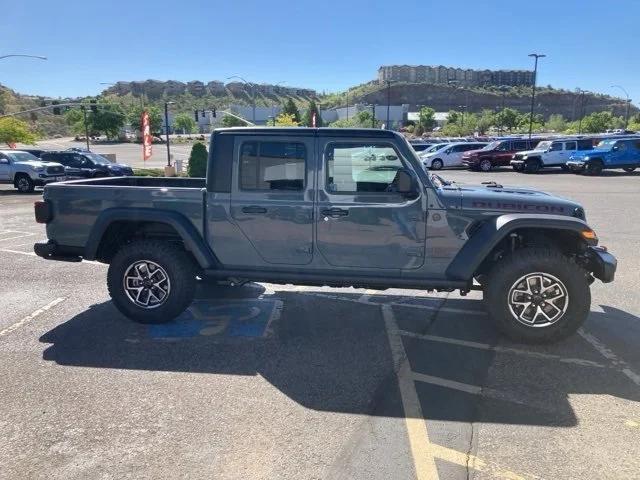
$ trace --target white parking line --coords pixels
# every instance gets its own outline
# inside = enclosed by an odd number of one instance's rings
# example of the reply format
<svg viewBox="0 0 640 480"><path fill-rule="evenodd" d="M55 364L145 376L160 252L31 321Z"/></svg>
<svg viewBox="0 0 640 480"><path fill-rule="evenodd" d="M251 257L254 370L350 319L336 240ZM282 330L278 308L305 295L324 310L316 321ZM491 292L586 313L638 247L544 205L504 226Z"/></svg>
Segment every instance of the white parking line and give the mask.
<svg viewBox="0 0 640 480"><path fill-rule="evenodd" d="M513 354L548 360L552 360L583 366L599 368L607 368L607 365L592 361L578 358L573 358L563 357L559 355L525 350L511 347L507 347L457 339L448 337L443 337L435 335L423 334L418 334L402 330L397 333L403 336L437 342L496 352Z"/></svg>
<svg viewBox="0 0 640 480"><path fill-rule="evenodd" d="M64 296L54 300L48 304L35 311L23 318L19 321L4 329L0 331L0 337L4 336L19 328L32 320L38 316L44 313L65 300Z"/></svg>
<svg viewBox="0 0 640 480"><path fill-rule="evenodd" d="M618 357L613 351L593 335L585 331L584 328L578 330L579 335L595 348L601 355L607 359L625 375L630 379L638 386L640 387L640 375L634 372L626 362Z"/></svg>
<svg viewBox="0 0 640 480"><path fill-rule="evenodd" d="M24 233L24 234L6 238L0 238L0 242L10 240L12 240L24 238L26 237L35 235L35 233Z"/></svg>

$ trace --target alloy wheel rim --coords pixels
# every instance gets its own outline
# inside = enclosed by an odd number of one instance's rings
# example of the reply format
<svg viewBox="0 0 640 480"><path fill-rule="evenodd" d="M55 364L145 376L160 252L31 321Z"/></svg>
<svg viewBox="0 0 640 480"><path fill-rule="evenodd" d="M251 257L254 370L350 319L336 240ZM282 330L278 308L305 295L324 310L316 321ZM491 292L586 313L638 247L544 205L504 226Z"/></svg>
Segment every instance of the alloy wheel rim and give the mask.
<svg viewBox="0 0 640 480"><path fill-rule="evenodd" d="M23 178L20 178L18 181L18 189L22 190L26 190L29 188L29 184L27 180Z"/></svg>
<svg viewBox="0 0 640 480"><path fill-rule="evenodd" d="M158 264L149 260L138 260L130 265L126 270L123 279L123 286L125 293L131 302L137 306L144 309L152 309L157 308L164 304L169 296L171 289L170 279L165 269Z"/></svg>
<svg viewBox="0 0 640 480"><path fill-rule="evenodd" d="M481 170L485 171L489 171L491 169L491 165L490 161L485 160L481 162L480 166Z"/></svg>
<svg viewBox="0 0 640 480"><path fill-rule="evenodd" d="M554 276L547 273L535 272L523 276L514 282L508 293L507 301L510 312L518 322L528 327L538 328L547 327L556 323L563 317L567 310L569 303L569 293L564 283Z"/></svg>

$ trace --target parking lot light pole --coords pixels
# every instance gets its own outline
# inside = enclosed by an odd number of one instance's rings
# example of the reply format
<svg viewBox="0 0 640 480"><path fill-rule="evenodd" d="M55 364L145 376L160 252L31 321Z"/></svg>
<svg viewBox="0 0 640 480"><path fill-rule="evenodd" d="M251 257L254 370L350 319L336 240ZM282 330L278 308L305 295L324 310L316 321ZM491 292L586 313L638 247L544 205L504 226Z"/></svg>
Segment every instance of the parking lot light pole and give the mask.
<svg viewBox="0 0 640 480"><path fill-rule="evenodd" d="M171 165L170 147L169 128L168 110L168 106L176 102L165 102L164 106L165 126L166 141L167 157L167 166L170 167Z"/></svg>
<svg viewBox="0 0 640 480"><path fill-rule="evenodd" d="M251 86L252 98L252 123L255 124L256 118L256 85L253 83L246 80L242 77L237 75L233 75L227 78L227 80L234 79L238 79L242 81L246 85Z"/></svg>
<svg viewBox="0 0 640 480"><path fill-rule="evenodd" d="M620 85L611 85L611 88L617 88L619 89L625 94L626 98L626 104L625 125L625 130L627 129L629 120L630 110L631 100L628 93L625 88Z"/></svg>
<svg viewBox="0 0 640 480"><path fill-rule="evenodd" d="M386 129L390 129L390 105L391 93L391 89L390 89L392 81L390 80L386 80L385 82L387 85L387 106L386 125Z"/></svg>
<svg viewBox="0 0 640 480"><path fill-rule="evenodd" d="M43 60L48 60L47 57L37 55L17 54L6 54L8 55L4 55L0 56L0 60L3 59L13 57L22 57L38 59Z"/></svg>
<svg viewBox="0 0 640 480"><path fill-rule="evenodd" d="M585 98L585 94L588 93L586 90L578 89L578 91L580 94L580 102L579 119L579 123L578 134L581 134L582 132L581 128L584 115Z"/></svg>
<svg viewBox="0 0 640 480"><path fill-rule="evenodd" d="M464 118L467 105L460 105L457 107L461 109L462 116L461 114L461 127L464 128Z"/></svg>
<svg viewBox="0 0 640 480"><path fill-rule="evenodd" d="M527 56L535 58L533 79L532 86L532 92L531 105L530 116L529 135L529 139L532 137L533 121L536 87L537 77L537 72L538 62L539 58L543 58L547 55L543 54L532 53Z"/></svg>

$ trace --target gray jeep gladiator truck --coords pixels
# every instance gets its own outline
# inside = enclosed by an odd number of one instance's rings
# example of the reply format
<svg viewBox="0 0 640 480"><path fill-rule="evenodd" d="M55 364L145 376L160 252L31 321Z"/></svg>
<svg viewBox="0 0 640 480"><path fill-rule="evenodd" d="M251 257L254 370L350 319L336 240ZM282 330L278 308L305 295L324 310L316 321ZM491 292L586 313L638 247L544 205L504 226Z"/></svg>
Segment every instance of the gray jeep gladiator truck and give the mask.
<svg viewBox="0 0 640 480"><path fill-rule="evenodd" d="M43 200L35 205L36 221L46 224L48 242L35 244L35 253L45 259L69 261L95 260L108 264L107 285L115 306L127 317L143 323L165 322L178 316L192 301L198 277L210 277L239 284L248 281L342 287L395 288L446 291L482 290L488 314L502 332L520 342L540 343L556 341L574 332L584 321L590 309L590 285L595 278L611 283L616 269L616 259L598 244L596 233L587 225L583 208L572 201L529 189L504 187L492 182L477 186L457 184L425 172L409 143L399 133L372 129L248 128L217 129L211 136L206 179L184 178L120 177L72 181L45 186Z"/></svg>

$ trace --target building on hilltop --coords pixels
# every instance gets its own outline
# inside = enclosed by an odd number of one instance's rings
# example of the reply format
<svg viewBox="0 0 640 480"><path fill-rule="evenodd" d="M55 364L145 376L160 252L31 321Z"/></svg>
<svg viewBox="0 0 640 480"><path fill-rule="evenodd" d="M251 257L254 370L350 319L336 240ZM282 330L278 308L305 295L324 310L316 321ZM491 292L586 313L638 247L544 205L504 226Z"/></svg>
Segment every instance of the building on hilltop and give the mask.
<svg viewBox="0 0 640 480"><path fill-rule="evenodd" d="M387 81L413 83L445 84L454 82L461 86L483 86L490 85L499 86L503 85L512 86L528 86L533 84L534 72L527 70L480 70L466 69L442 66L431 66L389 65L378 68L378 80L380 84Z"/></svg>

